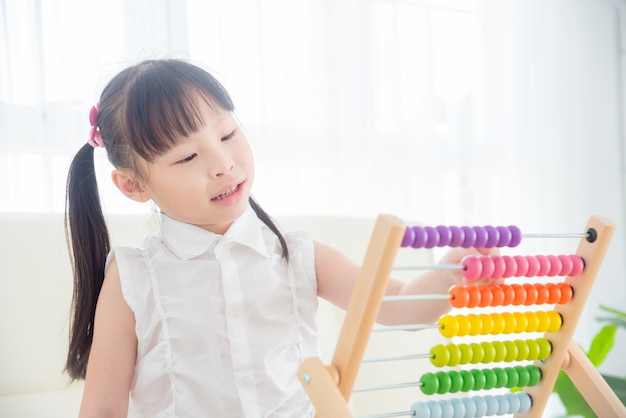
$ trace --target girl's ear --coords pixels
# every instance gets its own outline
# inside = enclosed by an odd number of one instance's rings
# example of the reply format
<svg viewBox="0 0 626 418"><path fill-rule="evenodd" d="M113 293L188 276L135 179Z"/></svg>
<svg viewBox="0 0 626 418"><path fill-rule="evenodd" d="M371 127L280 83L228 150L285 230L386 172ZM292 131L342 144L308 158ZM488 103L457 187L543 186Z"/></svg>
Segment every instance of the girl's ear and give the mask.
<svg viewBox="0 0 626 418"><path fill-rule="evenodd" d="M137 181L135 177L131 175L125 170L119 169L115 169L111 174L113 182L122 193L129 198L138 202L145 202L150 199L150 195L143 187L141 183Z"/></svg>

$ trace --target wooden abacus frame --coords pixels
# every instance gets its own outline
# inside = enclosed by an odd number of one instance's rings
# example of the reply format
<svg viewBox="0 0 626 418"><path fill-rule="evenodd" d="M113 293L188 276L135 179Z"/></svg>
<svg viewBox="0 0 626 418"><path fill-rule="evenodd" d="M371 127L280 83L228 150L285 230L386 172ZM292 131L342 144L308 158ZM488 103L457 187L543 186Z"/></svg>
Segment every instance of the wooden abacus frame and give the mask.
<svg viewBox="0 0 626 418"><path fill-rule="evenodd" d="M319 418L353 418L348 403L353 387L393 266L396 254L401 245L406 226L400 219L390 215L380 215L376 222L346 314L331 362L327 367L318 357L308 358L302 364L297 374L317 412ZM544 335L552 342L553 350L549 359L534 362L542 371L542 378L539 385L523 389L532 399L532 408L527 412L514 415L518 417L541 417L545 408L560 370L564 370L592 409L600 417L626 417L626 409L619 399L576 343L571 340L615 229L613 222L598 216L591 216L584 231L595 230L595 238L582 238L576 252L585 262L584 272L576 277L567 277L565 281L573 288L574 297L569 304L555 305L555 310L566 320L558 331Z"/></svg>

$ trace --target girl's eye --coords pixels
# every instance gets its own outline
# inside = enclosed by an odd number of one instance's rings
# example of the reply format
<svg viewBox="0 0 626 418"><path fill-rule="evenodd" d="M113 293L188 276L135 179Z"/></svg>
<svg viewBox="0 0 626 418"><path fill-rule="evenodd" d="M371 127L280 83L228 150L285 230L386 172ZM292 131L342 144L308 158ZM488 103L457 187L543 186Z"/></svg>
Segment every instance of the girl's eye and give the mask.
<svg viewBox="0 0 626 418"><path fill-rule="evenodd" d="M221 141L226 141L230 139L234 136L235 132L235 130L234 130L227 135L221 138Z"/></svg>
<svg viewBox="0 0 626 418"><path fill-rule="evenodd" d="M184 164L192 161L197 155L198 154L194 153L190 155L179 161L180 164Z"/></svg>

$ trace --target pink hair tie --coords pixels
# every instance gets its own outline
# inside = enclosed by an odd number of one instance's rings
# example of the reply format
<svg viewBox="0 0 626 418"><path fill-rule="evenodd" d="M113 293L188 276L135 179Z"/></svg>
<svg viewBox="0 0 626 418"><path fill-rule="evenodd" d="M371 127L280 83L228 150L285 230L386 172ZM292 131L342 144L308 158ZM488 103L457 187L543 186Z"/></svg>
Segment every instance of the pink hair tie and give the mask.
<svg viewBox="0 0 626 418"><path fill-rule="evenodd" d="M97 104L91 108L89 115L89 120L91 127L88 142L91 146L95 148L100 147L105 147L103 139L96 125L98 113L99 104Z"/></svg>

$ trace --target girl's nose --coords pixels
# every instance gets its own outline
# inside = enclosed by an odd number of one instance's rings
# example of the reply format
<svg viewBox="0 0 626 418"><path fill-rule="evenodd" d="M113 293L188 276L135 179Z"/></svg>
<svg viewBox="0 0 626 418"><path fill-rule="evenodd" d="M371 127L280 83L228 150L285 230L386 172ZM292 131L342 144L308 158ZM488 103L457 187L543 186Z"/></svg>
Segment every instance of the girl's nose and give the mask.
<svg viewBox="0 0 626 418"><path fill-rule="evenodd" d="M232 171L235 165L233 158L229 155L224 153L220 155L215 155L212 159L210 163L210 167L209 172L210 176L214 178L218 178L227 174Z"/></svg>

